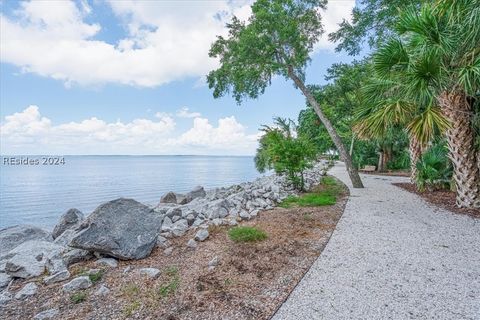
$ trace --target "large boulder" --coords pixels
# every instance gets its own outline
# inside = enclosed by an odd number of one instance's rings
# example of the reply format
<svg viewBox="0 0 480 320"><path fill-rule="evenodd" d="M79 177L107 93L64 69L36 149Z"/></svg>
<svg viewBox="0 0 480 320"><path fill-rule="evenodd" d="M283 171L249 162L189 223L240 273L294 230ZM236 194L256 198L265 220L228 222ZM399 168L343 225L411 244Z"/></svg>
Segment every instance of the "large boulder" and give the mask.
<svg viewBox="0 0 480 320"><path fill-rule="evenodd" d="M162 224L162 216L156 213L150 208L132 199L120 198L100 205L82 224L78 233L71 241L70 246L77 248L98 252L125 260L136 259L141 259L149 255L155 245L157 237Z"/></svg>
<svg viewBox="0 0 480 320"><path fill-rule="evenodd" d="M5 270L10 276L28 279L34 277L39 276L44 273L46 269L52 273L64 268L63 265L63 260L61 259L61 255L65 248L54 243L42 240L38 241L33 240L25 242L13 249L7 254L8 260L6 261Z"/></svg>
<svg viewBox="0 0 480 320"><path fill-rule="evenodd" d="M196 187L185 196L191 200L192 200L196 198L201 198L206 196L206 193L203 187L202 186L198 186Z"/></svg>
<svg viewBox="0 0 480 320"><path fill-rule="evenodd" d="M169 192L167 193L161 197L160 202L161 203L177 203L176 194L173 192Z"/></svg>
<svg viewBox="0 0 480 320"><path fill-rule="evenodd" d="M84 216L82 212L77 209L73 208L71 209L70 209L61 216L59 221L57 225L55 226L53 232L52 231L52 236L54 239L58 237L65 231L68 229L74 229L78 227L84 219Z"/></svg>
<svg viewBox="0 0 480 320"><path fill-rule="evenodd" d="M40 240L51 241L52 239L50 233L40 228L28 225L16 225L18 226L8 227L0 230L0 258L6 254L11 250L18 246L27 241L34 240Z"/></svg>

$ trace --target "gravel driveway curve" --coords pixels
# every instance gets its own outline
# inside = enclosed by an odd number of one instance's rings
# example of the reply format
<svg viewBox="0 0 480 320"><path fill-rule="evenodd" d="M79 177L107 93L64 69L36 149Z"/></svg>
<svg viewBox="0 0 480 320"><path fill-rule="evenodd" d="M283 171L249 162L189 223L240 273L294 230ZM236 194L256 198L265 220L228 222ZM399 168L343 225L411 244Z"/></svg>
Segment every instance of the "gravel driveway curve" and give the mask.
<svg viewBox="0 0 480 320"><path fill-rule="evenodd" d="M303 319L403 319L480 319L480 220L457 214L429 205L417 196L392 185L391 182L407 182L408 178L362 175L366 189L352 189L344 165L340 162L329 172L349 186L351 194L344 213L326 248L287 300L272 318L276 320Z"/></svg>

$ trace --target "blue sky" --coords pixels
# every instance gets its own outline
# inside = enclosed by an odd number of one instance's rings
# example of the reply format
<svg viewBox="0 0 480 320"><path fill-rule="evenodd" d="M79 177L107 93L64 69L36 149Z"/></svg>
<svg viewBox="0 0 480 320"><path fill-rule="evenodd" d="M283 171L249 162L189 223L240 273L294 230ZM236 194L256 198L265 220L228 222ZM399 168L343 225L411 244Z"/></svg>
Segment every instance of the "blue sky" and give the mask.
<svg viewBox="0 0 480 320"><path fill-rule="evenodd" d="M304 97L288 82L281 78L276 78L263 96L256 100L249 100L238 106L230 96L215 100L204 81L204 75L218 64L208 57L208 49L215 35L225 32L224 25L233 14L245 19L249 16L249 1L221 2L159 2L99 1L87 1L1 2L0 91L1 141L0 150L2 154L222 154L241 155L254 153L260 124L270 124L274 116L295 118L304 106ZM317 46L307 73L307 83L323 84L326 69L333 63L351 61L350 56L333 52L333 45L323 38ZM324 15L326 31L333 31L340 20L348 17L354 1L331 1Z"/></svg>

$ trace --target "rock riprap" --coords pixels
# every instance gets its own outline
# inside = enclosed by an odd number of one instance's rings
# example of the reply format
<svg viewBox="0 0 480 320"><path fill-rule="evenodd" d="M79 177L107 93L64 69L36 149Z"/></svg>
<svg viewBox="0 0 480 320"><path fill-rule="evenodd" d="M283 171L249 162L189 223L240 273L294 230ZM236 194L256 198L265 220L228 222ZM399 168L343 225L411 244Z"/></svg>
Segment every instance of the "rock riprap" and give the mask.
<svg viewBox="0 0 480 320"><path fill-rule="evenodd" d="M132 199L120 198L101 205L90 214L80 227L80 230L72 240L70 246L81 249L98 252L125 260L136 259L140 259L149 255L155 245L161 227L162 217L156 213L150 208Z"/></svg>
<svg viewBox="0 0 480 320"><path fill-rule="evenodd" d="M26 242L25 242L13 249L7 254L8 259L5 265L5 271L9 276L27 279L42 275L46 270L53 274L64 268L63 262L61 255L65 248L54 243L42 240L39 241L31 240Z"/></svg>
<svg viewBox="0 0 480 320"><path fill-rule="evenodd" d="M51 241L52 238L49 232L37 227L32 226L28 225L16 225L18 226L8 227L0 230L0 258L16 247L27 241L34 240L40 240Z"/></svg>
<svg viewBox="0 0 480 320"><path fill-rule="evenodd" d="M70 209L60 217L60 219L58 223L54 228L53 233L52 231L52 236L55 240L58 237L67 230L70 229L75 229L79 227L81 223L84 219L84 215L83 214L80 210L73 208L71 209Z"/></svg>

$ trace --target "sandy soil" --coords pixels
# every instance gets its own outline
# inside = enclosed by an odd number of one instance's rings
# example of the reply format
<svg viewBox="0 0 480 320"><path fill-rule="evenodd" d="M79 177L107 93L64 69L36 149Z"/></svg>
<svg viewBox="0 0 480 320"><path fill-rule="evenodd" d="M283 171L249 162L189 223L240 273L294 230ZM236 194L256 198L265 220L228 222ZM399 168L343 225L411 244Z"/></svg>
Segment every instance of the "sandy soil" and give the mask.
<svg viewBox="0 0 480 320"><path fill-rule="evenodd" d="M138 261L120 261L117 268L106 270L101 280L85 291L86 297L82 303L71 302L71 295L62 291L64 282L48 286L43 285L42 278L34 279L40 287L36 295L24 301L11 301L0 313L0 319L29 319L39 312L53 308L59 308L59 319L269 319L286 298L322 251L344 210L347 194L346 188L344 193L333 206L283 209L278 208L260 213L256 219L241 224L259 227L268 234L268 239L262 242L241 244L231 241L227 235L228 227L211 227L209 238L194 250L186 246L187 241L193 237L193 231L179 238L170 239L175 249L171 255L165 255L162 248L156 248L148 258ZM161 270L161 275L156 279L149 279L144 275L139 274L138 269L144 267L153 267ZM92 261L71 266L71 274L80 274L91 268L99 268ZM94 294L102 284L111 290L108 295L100 297ZM20 289L26 282L17 280L12 287L12 292ZM214 257L218 257L220 263L212 269L207 265ZM132 270L123 273L129 265Z"/></svg>

